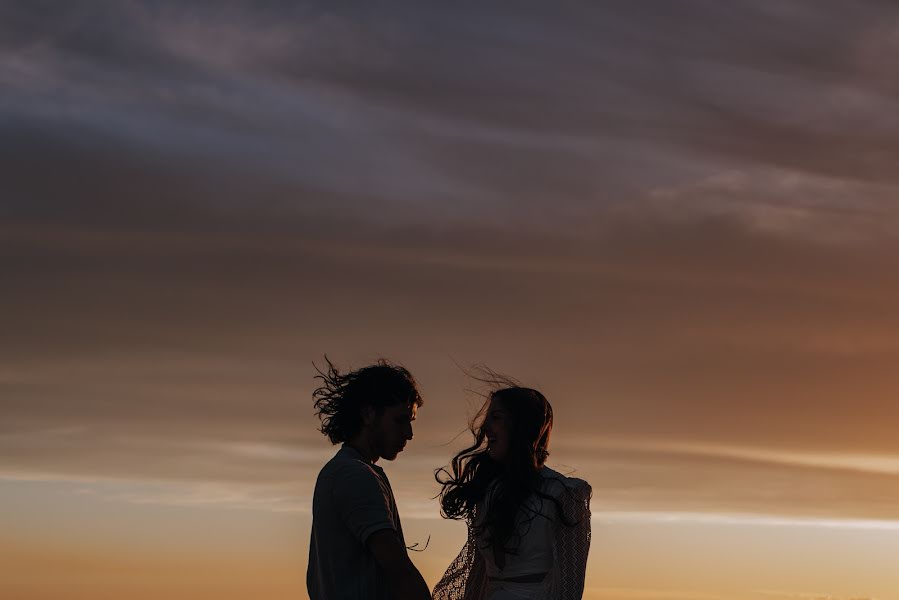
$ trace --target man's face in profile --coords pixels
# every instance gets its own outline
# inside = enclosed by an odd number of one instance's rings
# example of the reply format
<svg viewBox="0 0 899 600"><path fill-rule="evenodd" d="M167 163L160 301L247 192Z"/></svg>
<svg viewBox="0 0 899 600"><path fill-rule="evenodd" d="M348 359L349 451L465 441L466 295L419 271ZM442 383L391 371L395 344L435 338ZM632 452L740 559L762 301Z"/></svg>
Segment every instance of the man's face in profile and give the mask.
<svg viewBox="0 0 899 600"><path fill-rule="evenodd" d="M413 436L412 423L416 418L417 408L414 404L410 406L403 403L398 403L385 408L382 413L375 418L372 429L373 450L377 451L378 457L393 461Z"/></svg>

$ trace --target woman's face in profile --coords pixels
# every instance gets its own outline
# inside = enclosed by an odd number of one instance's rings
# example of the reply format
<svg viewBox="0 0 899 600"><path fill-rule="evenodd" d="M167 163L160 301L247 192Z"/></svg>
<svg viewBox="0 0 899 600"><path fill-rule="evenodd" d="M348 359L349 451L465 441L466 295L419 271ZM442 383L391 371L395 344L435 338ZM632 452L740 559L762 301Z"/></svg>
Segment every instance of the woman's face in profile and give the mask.
<svg viewBox="0 0 899 600"><path fill-rule="evenodd" d="M493 398L488 407L482 429L486 436L488 443L488 454L494 460L501 463L505 462L508 457L511 439L511 421L509 413L502 404Z"/></svg>

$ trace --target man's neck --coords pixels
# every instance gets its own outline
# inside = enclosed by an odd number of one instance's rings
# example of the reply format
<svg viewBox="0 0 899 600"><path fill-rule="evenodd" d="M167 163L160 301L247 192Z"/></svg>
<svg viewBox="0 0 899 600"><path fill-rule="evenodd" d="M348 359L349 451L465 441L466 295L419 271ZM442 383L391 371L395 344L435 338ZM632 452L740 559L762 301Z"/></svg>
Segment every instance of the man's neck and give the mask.
<svg viewBox="0 0 899 600"><path fill-rule="evenodd" d="M364 459L373 464L376 463L379 457L376 452L374 452L366 441L361 439L357 439L345 442L346 446L351 448L361 455Z"/></svg>

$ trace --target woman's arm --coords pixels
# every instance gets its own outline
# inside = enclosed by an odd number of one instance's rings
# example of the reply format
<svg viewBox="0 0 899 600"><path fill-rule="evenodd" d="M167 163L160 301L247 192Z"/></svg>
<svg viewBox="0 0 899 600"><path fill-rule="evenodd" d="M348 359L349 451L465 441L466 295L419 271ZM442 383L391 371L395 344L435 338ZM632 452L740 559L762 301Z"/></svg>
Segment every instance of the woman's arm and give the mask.
<svg viewBox="0 0 899 600"><path fill-rule="evenodd" d="M557 523L556 542L557 546L555 555L557 563L554 565L553 600L581 600L583 594L587 560L591 541L590 504L592 489L585 481L575 480L570 492L563 495L562 505L566 520L575 525L570 527L563 523Z"/></svg>
<svg viewBox="0 0 899 600"><path fill-rule="evenodd" d="M485 564L474 544L473 533L469 525L469 537L458 556L450 565L444 575L434 588L432 595L433 600L483 600L487 581Z"/></svg>

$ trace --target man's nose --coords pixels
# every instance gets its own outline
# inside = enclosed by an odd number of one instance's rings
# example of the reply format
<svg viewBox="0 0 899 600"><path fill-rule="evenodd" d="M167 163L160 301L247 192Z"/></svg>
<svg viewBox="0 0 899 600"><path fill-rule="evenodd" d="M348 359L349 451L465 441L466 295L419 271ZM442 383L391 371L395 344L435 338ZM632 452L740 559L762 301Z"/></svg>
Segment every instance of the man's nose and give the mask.
<svg viewBox="0 0 899 600"><path fill-rule="evenodd" d="M410 441L413 437L413 432L412 425L410 422L407 426L405 433L405 438Z"/></svg>

